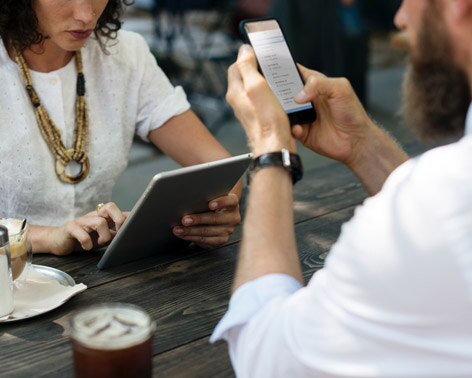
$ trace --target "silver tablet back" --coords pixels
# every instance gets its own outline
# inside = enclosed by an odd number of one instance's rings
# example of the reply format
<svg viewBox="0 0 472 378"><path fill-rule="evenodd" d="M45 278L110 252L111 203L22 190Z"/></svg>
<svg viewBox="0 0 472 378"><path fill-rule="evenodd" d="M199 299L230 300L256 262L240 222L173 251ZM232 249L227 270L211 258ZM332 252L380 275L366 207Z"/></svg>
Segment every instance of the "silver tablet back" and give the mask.
<svg viewBox="0 0 472 378"><path fill-rule="evenodd" d="M97 266L100 270L150 256L183 242L172 234L172 227L179 224L183 215L208 211L208 201L228 193L247 169L251 158L251 154L245 154L208 163L201 164L160 173L153 177L147 188L133 208L126 221L104 253Z"/></svg>

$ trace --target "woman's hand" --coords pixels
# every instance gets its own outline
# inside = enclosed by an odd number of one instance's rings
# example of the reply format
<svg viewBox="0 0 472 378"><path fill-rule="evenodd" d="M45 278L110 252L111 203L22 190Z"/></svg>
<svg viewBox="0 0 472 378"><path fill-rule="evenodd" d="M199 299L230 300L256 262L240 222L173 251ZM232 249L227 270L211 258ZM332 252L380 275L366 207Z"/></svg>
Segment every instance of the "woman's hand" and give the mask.
<svg viewBox="0 0 472 378"><path fill-rule="evenodd" d="M33 226L32 230L33 252L48 252L57 255L67 255L74 251L83 250L89 250L106 245L111 241L128 216L128 212L122 212L115 203L111 202L104 205L98 210L90 212L84 216L68 222L60 227L49 227Z"/></svg>
<svg viewBox="0 0 472 378"><path fill-rule="evenodd" d="M313 102L317 112L317 119L311 125L297 125L292 128L292 134L307 147L320 154L341 162L349 166L353 165L360 157L363 145L374 139L372 135L377 132L378 128L369 117L354 92L348 80L341 78L329 78L322 74L299 65L299 69L306 83L304 89L295 99L298 103Z"/></svg>
<svg viewBox="0 0 472 378"><path fill-rule="evenodd" d="M236 227L241 221L241 217L239 207L239 199L236 194L231 193L226 196L220 197L209 202L209 207L210 211L204 213L187 215L182 218L182 225L173 228L174 235L184 240L193 242L200 246L207 248L218 246L228 242L230 236L234 231Z"/></svg>

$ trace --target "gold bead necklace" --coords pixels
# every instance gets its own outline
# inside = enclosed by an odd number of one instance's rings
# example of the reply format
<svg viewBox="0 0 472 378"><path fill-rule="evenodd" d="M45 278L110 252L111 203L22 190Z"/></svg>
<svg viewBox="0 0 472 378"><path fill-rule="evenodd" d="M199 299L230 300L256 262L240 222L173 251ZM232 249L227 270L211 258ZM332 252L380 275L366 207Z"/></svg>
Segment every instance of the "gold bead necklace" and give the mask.
<svg viewBox="0 0 472 378"><path fill-rule="evenodd" d="M77 80L76 116L73 143L72 148L67 149L62 142L60 130L56 126L43 106L32 83L32 79L27 65L22 55L15 48L15 57L24 80L26 90L33 106L36 119L41 133L49 148L56 160L55 170L58 177L61 181L70 184L76 184L82 181L88 174L90 170L90 163L87 155L89 142L89 124L88 111L85 96L85 80L83 72L82 57L79 49L75 54L76 67L78 72ZM71 176L66 172L66 168L72 160L80 165L80 172L75 176Z"/></svg>

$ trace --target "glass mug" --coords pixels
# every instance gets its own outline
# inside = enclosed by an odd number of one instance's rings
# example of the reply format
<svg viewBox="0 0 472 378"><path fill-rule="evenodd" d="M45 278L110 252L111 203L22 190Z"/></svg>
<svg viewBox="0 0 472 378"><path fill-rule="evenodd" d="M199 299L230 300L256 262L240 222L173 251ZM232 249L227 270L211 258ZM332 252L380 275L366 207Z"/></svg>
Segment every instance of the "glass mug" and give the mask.
<svg viewBox="0 0 472 378"><path fill-rule="evenodd" d="M141 308L134 305L119 303L108 303L96 305L80 310L73 315L71 321L71 331L70 336L72 345L75 373L76 377L152 377L152 340L155 324L147 313Z"/></svg>
<svg viewBox="0 0 472 378"><path fill-rule="evenodd" d="M12 274L13 280L16 286L21 286L27 276L32 263L32 249L29 231L29 227L27 223L22 227L24 220L12 218L0 218L0 224L7 227L9 235Z"/></svg>

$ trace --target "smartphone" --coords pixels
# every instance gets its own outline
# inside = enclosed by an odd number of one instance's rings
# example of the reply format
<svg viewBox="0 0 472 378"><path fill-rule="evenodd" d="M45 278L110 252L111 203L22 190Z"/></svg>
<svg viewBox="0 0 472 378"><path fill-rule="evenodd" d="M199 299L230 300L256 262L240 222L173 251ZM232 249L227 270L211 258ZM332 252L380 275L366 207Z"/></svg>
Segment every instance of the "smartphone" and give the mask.
<svg viewBox="0 0 472 378"><path fill-rule="evenodd" d="M265 77L270 87L286 112L289 118L291 125L300 124L304 124L312 122L316 119L316 110L311 102L300 104L295 102L294 97L304 88L304 83L293 58L291 54L283 33L277 20L272 18L266 18L264 19L252 19L240 21L240 31L247 43L251 44L255 52L260 70Z"/></svg>

